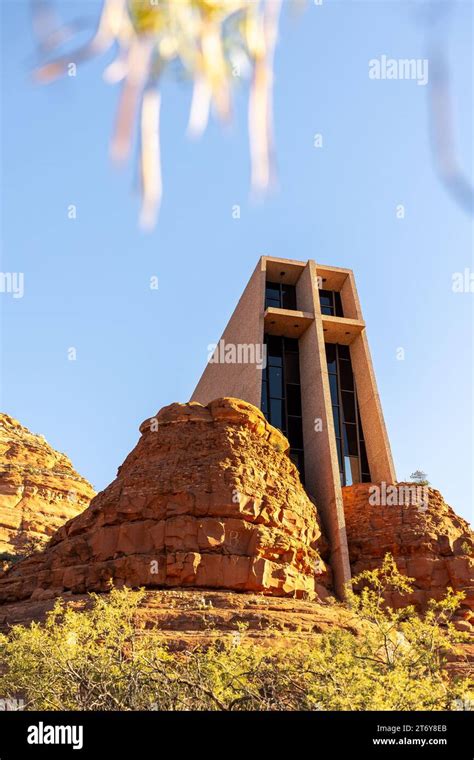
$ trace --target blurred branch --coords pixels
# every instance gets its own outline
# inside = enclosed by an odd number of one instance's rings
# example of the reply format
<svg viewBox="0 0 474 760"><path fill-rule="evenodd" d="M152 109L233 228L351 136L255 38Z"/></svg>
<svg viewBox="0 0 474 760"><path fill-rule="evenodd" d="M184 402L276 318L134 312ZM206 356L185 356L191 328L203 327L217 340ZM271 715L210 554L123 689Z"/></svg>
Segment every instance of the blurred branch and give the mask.
<svg viewBox="0 0 474 760"><path fill-rule="evenodd" d="M426 36L430 73L428 89L428 110L430 125L430 134L432 154L436 172L448 192L458 205L469 214L474 213L474 190L472 184L460 164L456 147L454 123L454 112L450 72L446 45L449 23L455 8L455 2L451 0L429 0L421 4L416 3L416 8L420 11L417 16Z"/></svg>
<svg viewBox="0 0 474 760"><path fill-rule="evenodd" d="M431 70L429 88L429 105L432 151L436 170L443 184L459 206L470 214L474 213L474 190L472 185L459 164L456 151L453 124L453 107L449 71L446 56L440 48L432 51L430 58Z"/></svg>
<svg viewBox="0 0 474 760"><path fill-rule="evenodd" d="M33 0L33 23L42 60L34 73L35 80L43 84L65 75L71 63L79 64L114 47L117 55L104 71L104 79L109 83L121 83L122 89L111 145L111 155L116 160L125 160L130 152L138 111L140 128L140 167L142 194L141 225L148 228L153 226L161 201L162 189L159 130L161 103L158 87L161 75L172 63L178 63L194 85L187 133L198 137L206 127L212 106L222 120L230 119L233 85L247 69L251 75L251 85L249 100L249 134L252 171L252 187L261 190L269 186L274 174L272 113L273 59L277 37L281 0L104 0L96 30L85 44L67 53L59 50L65 43L73 40L79 26L74 23L60 26L53 5L45 0Z"/></svg>

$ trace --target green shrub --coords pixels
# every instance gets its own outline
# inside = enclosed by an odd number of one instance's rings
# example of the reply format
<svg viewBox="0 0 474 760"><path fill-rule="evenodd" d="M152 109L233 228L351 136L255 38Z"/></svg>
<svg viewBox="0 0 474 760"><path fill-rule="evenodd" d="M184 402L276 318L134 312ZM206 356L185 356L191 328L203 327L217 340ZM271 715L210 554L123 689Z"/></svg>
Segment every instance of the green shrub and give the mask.
<svg viewBox="0 0 474 760"><path fill-rule="evenodd" d="M374 710L432 710L455 709L455 705L471 703L467 681L450 676L445 667L445 656L466 636L456 631L450 621L462 595L449 592L444 600L433 603L422 618L410 607L395 611L382 603L386 589L410 590L410 580L400 575L391 556L387 556L381 569L361 574L355 581L364 587L360 593L349 592L349 604L361 633L357 636L345 630L335 628L304 643L277 650L255 644L241 625L235 636L224 636L213 645L179 653L169 651L159 631L143 631L137 624L137 612L146 592L112 589L108 595L91 595L91 608L77 612L59 600L43 624L33 623L28 627L14 626L9 634L0 637L0 695L4 698L22 698L30 710Z"/></svg>

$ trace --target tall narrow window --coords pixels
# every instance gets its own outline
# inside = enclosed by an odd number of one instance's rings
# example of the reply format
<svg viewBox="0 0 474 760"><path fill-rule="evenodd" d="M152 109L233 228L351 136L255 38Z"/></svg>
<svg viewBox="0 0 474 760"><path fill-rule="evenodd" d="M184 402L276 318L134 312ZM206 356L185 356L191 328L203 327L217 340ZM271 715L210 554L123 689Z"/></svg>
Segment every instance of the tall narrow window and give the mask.
<svg viewBox="0 0 474 760"><path fill-rule="evenodd" d="M290 444L290 457L298 469L301 480L304 484L304 461L302 415L299 361L299 349L298 340L265 334L264 339L267 349L267 365L262 374L262 396L261 409L267 420L287 436Z"/></svg>
<svg viewBox="0 0 474 760"><path fill-rule="evenodd" d="M273 307L293 310L297 310L296 291L296 286L283 283L266 282L265 308Z"/></svg>
<svg viewBox="0 0 474 760"><path fill-rule="evenodd" d="M342 486L349 485L360 482L370 482L371 478L368 463L362 426L353 374L349 346L337 344L326 344L326 354L330 388L340 476Z"/></svg>
<svg viewBox="0 0 474 760"><path fill-rule="evenodd" d="M324 315L344 317L342 303L340 292L320 289L319 294L321 309L321 313Z"/></svg>

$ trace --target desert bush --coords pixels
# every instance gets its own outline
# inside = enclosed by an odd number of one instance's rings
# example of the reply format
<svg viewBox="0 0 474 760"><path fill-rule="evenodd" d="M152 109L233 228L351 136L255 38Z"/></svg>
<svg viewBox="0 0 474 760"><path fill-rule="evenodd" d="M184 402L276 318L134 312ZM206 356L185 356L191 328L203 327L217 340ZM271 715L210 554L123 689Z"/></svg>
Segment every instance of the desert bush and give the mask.
<svg viewBox="0 0 474 760"><path fill-rule="evenodd" d="M471 703L467 680L451 676L445 667L447 655L466 635L456 631L451 620L462 596L449 591L444 600L432 602L426 614L420 617L411 606L395 611L382 602L388 589L410 590L410 580L399 574L393 559L388 555L380 569L363 573L355 579L359 592L349 591L349 603L359 635L335 628L301 644L275 649L256 644L242 626L235 636L222 636L215 644L183 652L170 652L158 630L145 630L138 624L138 611L146 592L113 588L108 595L91 595L91 607L77 611L59 599L43 624L33 623L28 627L14 626L8 635L0 636L0 696L23 699L27 709L44 710L284 710L444 710Z"/></svg>

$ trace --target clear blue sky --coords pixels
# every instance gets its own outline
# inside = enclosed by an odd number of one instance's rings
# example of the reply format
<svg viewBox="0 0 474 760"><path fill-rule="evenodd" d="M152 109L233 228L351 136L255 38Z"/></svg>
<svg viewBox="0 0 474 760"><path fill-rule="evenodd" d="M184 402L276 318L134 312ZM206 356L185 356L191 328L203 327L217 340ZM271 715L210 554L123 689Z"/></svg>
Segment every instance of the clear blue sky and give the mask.
<svg viewBox="0 0 474 760"><path fill-rule="evenodd" d="M237 98L234 124L226 131L213 121L203 139L195 144L184 136L191 92L187 84L168 81L164 89L162 145L165 190L158 227L147 236L137 228L138 199L133 168L120 173L109 165L108 146L119 91L100 79L106 58L85 64L76 76L43 88L32 86L28 73L35 57L27 2L3 0L2 81L2 271L25 272L25 296L20 300L1 294L4 318L2 408L70 456L77 470L101 490L115 477L116 470L136 442L141 421L172 401L187 401L206 363L208 344L217 341L260 254L306 259L353 268L356 274L385 415L400 480L419 467L459 513L468 518L472 508L472 294L451 292L452 273L472 266L472 220L450 198L436 178L429 149L426 88L413 81L370 81L367 61L383 54L397 58L424 57L423 36L411 2L325 2L321 8L309 2L299 21L284 14L276 57L275 117L279 188L265 203L255 204L249 200L249 159L246 126L246 88ZM457 139L461 161L467 172L472 166L471 2L458 3L446 37L451 61ZM100 5L95 2L60 2L65 17L96 17ZM406 206L406 219L396 219L395 208L400 202ZM323 133L323 149L313 148L314 133ZM67 206L77 205L77 220L67 219ZM149 277L159 276L159 291L149 290ZM241 220L232 219L232 204L241 204ZM77 349L77 361L68 361L67 348ZM399 346L405 349L405 361L396 360Z"/></svg>

